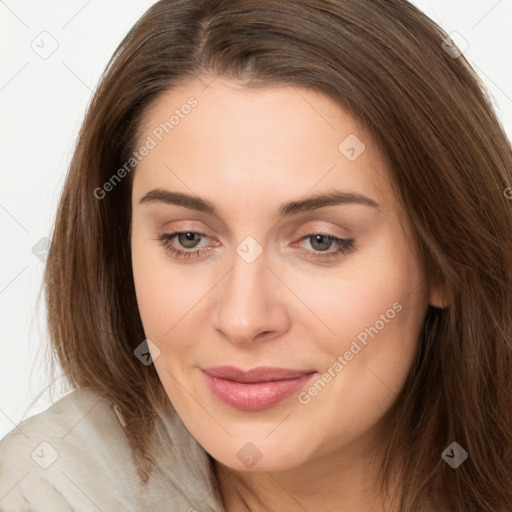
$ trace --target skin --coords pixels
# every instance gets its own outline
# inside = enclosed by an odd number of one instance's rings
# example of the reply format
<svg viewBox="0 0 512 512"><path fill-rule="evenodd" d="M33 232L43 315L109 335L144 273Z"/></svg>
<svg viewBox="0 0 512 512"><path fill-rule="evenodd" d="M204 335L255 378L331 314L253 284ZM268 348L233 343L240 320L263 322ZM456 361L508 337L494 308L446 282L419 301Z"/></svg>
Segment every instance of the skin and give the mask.
<svg viewBox="0 0 512 512"><path fill-rule="evenodd" d="M164 93L146 112L139 130L140 146L159 124L193 95L199 104L140 161L133 180L131 242L137 300L146 335L158 350L153 349L154 363L166 393L188 430L214 459L227 510L299 510L347 511L392 510L372 488L383 445L379 440L389 412L410 371L427 305L441 305L437 293L427 291L411 238L410 229L389 184L389 168L369 134L332 100L315 92L288 86L252 90L217 77L214 81L198 80ZM298 402L297 393L274 406L260 411L240 411L221 402L210 392L200 367L225 365L247 368L268 366L324 372L349 349L353 340L367 327L372 326L397 302L402 308L306 406ZM276 214L281 204L335 189L365 195L380 205L338 204L280 219ZM165 189L202 197L217 206L218 216L158 201L139 202L152 189ZM205 232L193 245L182 238L169 243L182 251L205 250L201 255L182 260L169 253L157 239L160 233ZM353 251L335 254L336 243L315 244L314 235L318 232L355 241ZM259 257L250 264L236 253L237 246L250 235L263 249ZM366 144L360 156L352 162L337 147L351 133ZM257 448L262 458L249 469L236 454L249 441ZM331 256L321 261L307 256L331 251Z"/></svg>

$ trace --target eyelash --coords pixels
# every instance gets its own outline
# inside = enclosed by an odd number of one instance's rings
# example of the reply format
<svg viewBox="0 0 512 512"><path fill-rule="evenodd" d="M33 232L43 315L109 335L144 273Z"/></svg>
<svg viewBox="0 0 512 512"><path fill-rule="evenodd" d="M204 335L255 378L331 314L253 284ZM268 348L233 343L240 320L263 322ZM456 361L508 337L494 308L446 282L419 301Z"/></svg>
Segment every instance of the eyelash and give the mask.
<svg viewBox="0 0 512 512"><path fill-rule="evenodd" d="M333 251L315 251L302 249L301 251L308 258L314 260L322 260L326 261L335 258L348 254L354 250L354 239L343 239L324 233L311 233L300 238L300 242L315 236L322 236L338 245L337 249ZM160 233L157 237L157 239L167 252L177 259L187 259L199 257L206 252L211 251L211 248L203 248L187 250L179 249L172 245L173 239L182 234L190 233L204 237L208 236L202 232L186 231L170 233Z"/></svg>

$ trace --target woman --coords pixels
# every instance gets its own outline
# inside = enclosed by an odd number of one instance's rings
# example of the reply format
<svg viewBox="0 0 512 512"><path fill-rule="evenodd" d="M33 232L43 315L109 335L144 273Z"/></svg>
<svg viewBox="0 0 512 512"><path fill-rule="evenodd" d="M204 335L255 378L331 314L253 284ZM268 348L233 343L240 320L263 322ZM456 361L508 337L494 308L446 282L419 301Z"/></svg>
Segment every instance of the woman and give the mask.
<svg viewBox="0 0 512 512"><path fill-rule="evenodd" d="M127 35L110 63L87 113L60 203L45 275L50 332L56 355L75 390L41 414L23 422L0 443L3 506L7 510L139 510L258 511L262 510L397 511L504 511L512 509L512 404L510 396L511 348L512 220L507 193L512 182L512 150L480 81L443 31L405 0L351 1L163 1L153 6Z"/></svg>

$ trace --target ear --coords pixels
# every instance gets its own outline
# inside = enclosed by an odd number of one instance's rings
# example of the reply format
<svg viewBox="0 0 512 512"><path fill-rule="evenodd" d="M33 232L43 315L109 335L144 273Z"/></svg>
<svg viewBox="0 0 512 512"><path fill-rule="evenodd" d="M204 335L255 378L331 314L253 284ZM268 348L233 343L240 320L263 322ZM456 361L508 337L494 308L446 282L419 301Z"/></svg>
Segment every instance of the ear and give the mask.
<svg viewBox="0 0 512 512"><path fill-rule="evenodd" d="M439 309L443 309L448 307L448 302L446 298L446 295L440 286L434 286L429 295L429 304L434 307Z"/></svg>

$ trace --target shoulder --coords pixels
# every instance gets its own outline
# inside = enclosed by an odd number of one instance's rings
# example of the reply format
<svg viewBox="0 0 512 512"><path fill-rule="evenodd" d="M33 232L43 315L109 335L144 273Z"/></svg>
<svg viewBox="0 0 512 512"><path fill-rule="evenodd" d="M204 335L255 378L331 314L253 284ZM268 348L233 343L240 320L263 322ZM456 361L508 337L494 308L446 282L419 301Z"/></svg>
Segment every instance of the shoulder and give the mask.
<svg viewBox="0 0 512 512"><path fill-rule="evenodd" d="M9 454L13 448L30 447L34 441L48 442L50 438L61 448L66 448L81 441L85 435L88 443L105 441L105 434L111 434L109 441L111 441L112 435L121 432L119 420L115 421L116 416L112 405L102 397L88 388L84 387L73 391L56 402L43 412L35 415L23 421L0 441L0 455L4 456Z"/></svg>
<svg viewBox="0 0 512 512"><path fill-rule="evenodd" d="M43 412L23 421L0 441L0 508L5 511L40 510L64 511L117 510L133 511L142 509L140 500L152 489L144 487L138 476L129 441L111 403L88 388L79 388L59 400Z"/></svg>

